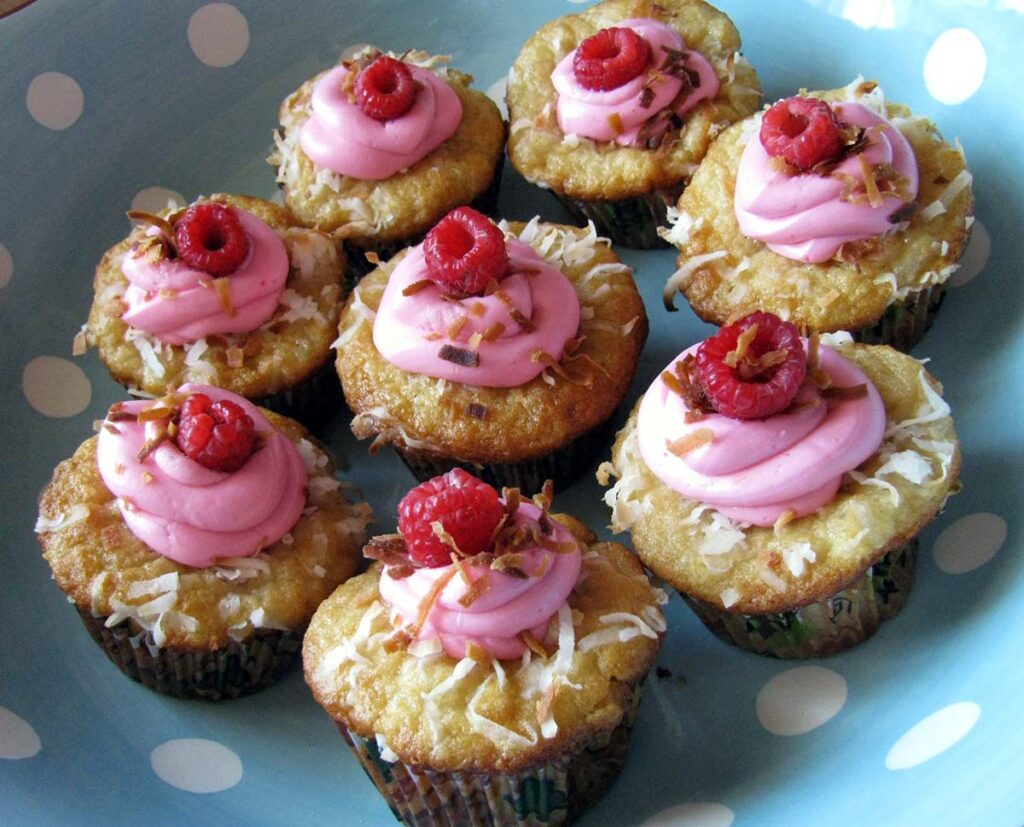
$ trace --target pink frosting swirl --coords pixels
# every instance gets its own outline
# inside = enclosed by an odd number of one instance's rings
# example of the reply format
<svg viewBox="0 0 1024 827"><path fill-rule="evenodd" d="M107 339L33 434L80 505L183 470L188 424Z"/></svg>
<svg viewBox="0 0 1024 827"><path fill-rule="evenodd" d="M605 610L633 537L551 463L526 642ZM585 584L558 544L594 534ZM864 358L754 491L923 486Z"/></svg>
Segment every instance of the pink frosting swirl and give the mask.
<svg viewBox="0 0 1024 827"><path fill-rule="evenodd" d="M833 499L845 472L853 470L876 452L882 441L886 418L885 407L876 388L860 368L831 349L821 347L821 366L837 388L866 384L866 396L839 401L823 399L818 389L809 383L802 388L790 410L762 420L739 420L712 413L691 424L685 421L686 406L682 398L667 387L659 376L641 402L637 427L641 455L652 472L669 487L686 497L711 505L729 518L759 526L770 526L789 508L799 517L815 511ZM667 445L701 428L711 429L713 441L681 457L674 455ZM697 344L678 356L677 361L699 348Z"/></svg>
<svg viewBox="0 0 1024 827"><path fill-rule="evenodd" d="M462 107L458 96L447 83L428 70L411 64L406 64L420 88L409 111L400 117L385 121L379 121L365 114L348 98L344 82L350 70L344 65L337 66L326 73L315 85L312 96L312 113L300 131L300 143L303 151L316 165L350 177L365 180L381 180L413 165L454 134L462 120Z"/></svg>
<svg viewBox="0 0 1024 827"><path fill-rule="evenodd" d="M848 157L827 175L812 173L789 175L772 167L770 158L758 138L751 139L745 148L738 169L734 203L735 212L741 231L748 237L765 242L770 249L782 256L806 263L819 263L832 258L843 243L870 238L891 231L895 226L890 217L907 202L890 195L883 196L880 206L843 200L842 193L851 178L862 186L865 174L861 159L869 166L888 164L905 180L910 197L916 197L918 186L918 167L912 147L900 131L886 120L861 104L840 101L832 106L842 124L868 128L868 144L864 150Z"/></svg>
<svg viewBox="0 0 1024 827"><path fill-rule="evenodd" d="M523 570L530 576L524 579L490 569L484 566L465 565L471 581L487 575L488 586L485 592L467 608L459 602L469 589L460 574L455 574L439 594L416 640L439 638L446 653L453 658L465 658L467 644L472 642L500 660L520 657L526 647L518 635L526 630L542 640L551 618L566 601L579 576L582 559L579 549L569 553L557 553L537 547L523 551ZM390 577L386 568L379 583L381 597L406 627L417 619L422 602L440 578L451 575L454 564L442 567L418 569L408 577L397 579ZM541 511L534 504L523 502L514 517L516 525L536 523ZM561 543L575 541L571 533L556 521L551 521L554 540Z"/></svg>
<svg viewBox="0 0 1024 827"><path fill-rule="evenodd" d="M560 60L550 78L557 92L556 112L560 129L566 134L574 134L600 141L613 141L622 146L636 146L641 128L672 103L682 88L682 79L658 71L668 53L664 50L685 51L684 66L699 77L698 87L676 107L675 112L681 116L693 109L703 100L714 98L719 88L719 82L713 68L704 56L697 51L687 50L680 34L672 28L652 19L632 18L615 23L615 27L631 29L648 42L652 53L652 67L627 83L610 90L590 90L578 84L573 69L574 50ZM645 86L653 96L646 106L642 103Z"/></svg>
<svg viewBox="0 0 1024 827"><path fill-rule="evenodd" d="M289 270L289 258L283 242L273 229L254 214L235 208L249 241L249 253L241 265L227 279L233 313L228 316L213 283L215 277L206 272L191 268L179 258L169 259L165 257L155 263L130 251L124 257L121 269L130 283L124 297L127 308L122 317L130 327L150 333L162 342L179 345L195 341L207 335L236 333L252 331L273 315L285 286Z"/></svg>
<svg viewBox="0 0 1024 827"><path fill-rule="evenodd" d="M575 335L580 321L580 303L574 287L564 274L546 262L528 244L510 237L507 241L511 273L499 283L502 293L530 324L533 330L524 330L511 318L509 308L497 294L453 300L445 299L442 289L433 283L405 297L403 289L428 277L422 245L414 246L392 272L373 324L373 343L384 358L401 369L413 373L484 387L517 387L531 380L543 370L545 364L532 360L531 354L540 348L559 361L567 341ZM461 349L471 349L470 340L476 333L482 334L497 323L504 327L499 337L482 341L476 346L479 361L476 367L453 363L438 356L440 349L446 342ZM447 336L459 317L466 320L453 340Z"/></svg>
<svg viewBox="0 0 1024 827"><path fill-rule="evenodd" d="M291 440L275 431L256 406L238 395L210 386L186 384L177 391L182 394L205 393L213 402L226 399L240 405L253 420L262 444L239 469L231 474L210 469L186 457L172 441L165 441L141 462L137 458L140 447L157 433L159 423L122 420L100 430L97 451L98 468L107 487L118 499L118 506L130 531L156 553L185 565L203 568L215 564L218 558L249 556L279 540L298 521L305 503L306 468ZM121 410L137 414L153 404L148 400L123 402Z"/></svg>

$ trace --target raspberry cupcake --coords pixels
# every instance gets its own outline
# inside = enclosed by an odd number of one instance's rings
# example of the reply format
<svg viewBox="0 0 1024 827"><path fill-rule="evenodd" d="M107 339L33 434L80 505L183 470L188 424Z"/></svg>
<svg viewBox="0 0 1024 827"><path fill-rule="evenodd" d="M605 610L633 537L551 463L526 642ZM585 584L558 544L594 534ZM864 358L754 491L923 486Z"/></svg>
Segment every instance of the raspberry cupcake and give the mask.
<svg viewBox="0 0 1024 827"><path fill-rule="evenodd" d="M665 300L670 309L675 290L682 291L699 317L718 325L759 308L781 315L805 330L824 332L844 330L867 343L885 343L907 352L927 331L943 298L946 283L966 245L973 220L971 181L960 147L944 142L933 124L897 104L887 103L878 84L858 79L846 88L785 99L720 136L678 204L671 228L662 234L679 248L678 269L666 285Z"/></svg>
<svg viewBox="0 0 1024 827"><path fill-rule="evenodd" d="M356 415L351 426L357 437L392 445L419 479L425 480L457 465L475 470L489 481L535 493L547 477L562 485L578 476L590 463L606 424L626 393L647 333L646 314L629 270L594 231L531 222L496 225L470 208L461 208L446 216L427 236L425 242L400 254L364 278L343 311L338 342L337 367L347 402Z"/></svg>
<svg viewBox="0 0 1024 827"><path fill-rule="evenodd" d="M372 538L364 553L380 562L339 588L316 612L302 647L306 679L318 703L324 707L397 817L410 825L564 823L604 792L623 766L644 678L655 661L666 625L660 609L666 595L651 586L638 561L619 544L594 542L594 534L572 518L550 515L551 487L531 502L508 488L500 498L494 489L457 468L412 490L399 505L399 533Z"/></svg>
<svg viewBox="0 0 1024 827"><path fill-rule="evenodd" d="M276 150L268 160L278 168L277 180L284 190L286 203L300 220L345 240L356 275L373 268L365 256L387 258L401 248L419 240L428 229L454 207L473 202L486 211L493 209L504 154L505 124L496 106L484 93L470 88L472 77L445 66L446 59L411 50L399 56L368 48L308 81L284 101L280 110L281 129L275 136Z"/></svg>
<svg viewBox="0 0 1024 827"><path fill-rule="evenodd" d="M133 211L128 216L140 225L102 257L94 279L95 295L89 318L75 342L76 355L95 345L114 379L131 390L156 396L187 382L215 384L269 408L300 418L309 426L321 425L336 409L340 396L330 363L330 346L336 329L345 262L334 241L324 233L299 226L286 208L259 199L219 193L183 209L152 215Z"/></svg>
<svg viewBox="0 0 1024 827"><path fill-rule="evenodd" d="M36 532L55 581L75 606L90 633L124 674L159 692L183 698L223 699L250 693L276 680L294 659L309 620L319 603L357 570L369 507L349 502L341 492L329 458L298 423L257 407L238 395L211 386L187 385L160 400L116 403L98 432L57 468L42 496Z"/></svg>
<svg viewBox="0 0 1024 827"><path fill-rule="evenodd" d="M758 311L681 354L652 385L617 438L611 462L599 468L599 480L607 485L611 474L619 479L605 497L613 512L613 530L629 530L635 547L646 566L676 588L714 634L747 650L783 658L817 657L841 651L865 639L904 605L913 580L917 536L958 489L959 447L948 407L940 395L941 388L917 361L887 346L854 344L847 334L831 337L829 346L801 339L794 325Z"/></svg>
<svg viewBox="0 0 1024 827"><path fill-rule="evenodd" d="M754 70L739 54L740 36L727 16L700 0L668 0L662 3L636 3L631 0L606 0L584 11L549 22L525 43L509 74L507 97L510 119L509 158L524 178L551 191L578 219L593 221L600 233L620 245L647 248L659 245L657 230L716 135L727 126L755 112L761 101L760 83Z"/></svg>

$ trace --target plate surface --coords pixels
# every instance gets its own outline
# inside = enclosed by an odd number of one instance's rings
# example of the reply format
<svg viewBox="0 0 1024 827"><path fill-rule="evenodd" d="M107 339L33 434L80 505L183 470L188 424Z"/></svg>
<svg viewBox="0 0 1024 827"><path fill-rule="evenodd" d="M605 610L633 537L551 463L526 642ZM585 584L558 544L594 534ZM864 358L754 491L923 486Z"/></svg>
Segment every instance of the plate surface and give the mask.
<svg viewBox="0 0 1024 827"><path fill-rule="evenodd" d="M121 392L93 354L72 360L71 342L91 302L91 275L101 253L126 233L124 213L133 203L161 207L169 192L187 197L219 190L273 195L273 171L265 164L279 101L353 43L371 42L400 52L409 46L445 54L495 95L522 42L544 21L580 8L562 0L358 3L306 2L300 8L269 2L147 4L144 17L124 3L39 0L0 22L0 182L0 292L2 411L0 637L0 821L11 823L124 823L177 824L197 815L204 823L287 824L388 824L390 814L294 671L280 684L247 699L210 705L162 698L123 677L97 649L51 580L32 533L37 496L57 462L70 455ZM907 609L865 645L830 660L790 664L743 654L711 638L675 596L668 607L670 633L659 662L672 676L651 679L625 773L581 824L790 825L826 822L915 825L1018 825L1024 821L1024 670L1022 516L1022 247L1024 120L1019 72L1024 13L1020 0L775 0L724 0L771 100L805 88L840 87L861 72L962 141L975 179L977 218L973 241L935 326L915 351L945 385L964 448L963 492L924 534L918 582ZM636 272L653 330L629 400L635 399L668 360L708 330L687 308L671 316L661 307L660 290L674 268L672 251L622 252ZM412 481L391 454L370 459L338 418L329 440L378 513L378 529L390 530L397 500ZM565 219L551 197L506 171L499 208L509 218ZM589 478L560 493L557 505L599 527L609 520L596 483Z"/></svg>

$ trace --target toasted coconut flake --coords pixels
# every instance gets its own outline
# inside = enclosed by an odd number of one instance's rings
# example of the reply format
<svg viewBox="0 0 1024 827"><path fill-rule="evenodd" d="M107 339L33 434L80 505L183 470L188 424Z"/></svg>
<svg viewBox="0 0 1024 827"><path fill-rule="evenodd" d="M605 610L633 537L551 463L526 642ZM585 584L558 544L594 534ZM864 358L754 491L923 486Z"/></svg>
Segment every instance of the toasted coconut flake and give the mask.
<svg viewBox="0 0 1024 827"><path fill-rule="evenodd" d="M493 341L500 337L506 328L501 322L496 322L491 325L483 332L482 337L484 341Z"/></svg>
<svg viewBox="0 0 1024 827"><path fill-rule="evenodd" d="M460 557L468 556L458 547L457 541L445 530L441 520L436 520L431 523L431 528L434 534L442 543L446 545L456 554Z"/></svg>
<svg viewBox="0 0 1024 827"><path fill-rule="evenodd" d="M411 283L402 290L402 296L411 296L430 286L433 282L429 279L422 279Z"/></svg>
<svg viewBox="0 0 1024 827"><path fill-rule="evenodd" d="M453 568L439 577L420 604L415 622L406 630L411 640L418 637L421 630L441 593L456 574L456 570Z"/></svg>
<svg viewBox="0 0 1024 827"><path fill-rule="evenodd" d="M489 575L484 571L479 577L469 582L469 586L465 593L460 597L458 602L464 607L469 608L481 597L486 593L489 587ZM469 576L464 573L464 577Z"/></svg>
<svg viewBox="0 0 1024 827"><path fill-rule="evenodd" d="M486 311L486 307L481 301L476 301L469 307L469 314L475 317L480 317L484 315Z"/></svg>
<svg viewBox="0 0 1024 827"><path fill-rule="evenodd" d="M224 313L229 317L234 317L237 311L234 307L231 294L230 283L228 277L217 277L212 283L217 293L219 302Z"/></svg>
<svg viewBox="0 0 1024 827"><path fill-rule="evenodd" d="M150 439L146 440L140 448L136 455L137 461L142 462L165 441L169 438L166 430L163 430Z"/></svg>
<svg viewBox="0 0 1024 827"><path fill-rule="evenodd" d="M134 222L141 222L147 225L157 228L168 239L174 239L176 235L175 227L166 219L158 215L139 210L128 210L127 217Z"/></svg>
<svg viewBox="0 0 1024 827"><path fill-rule="evenodd" d="M487 651L472 641L468 641L466 645L466 657L470 658L478 663L489 666L494 659Z"/></svg>
<svg viewBox="0 0 1024 827"><path fill-rule="evenodd" d="M608 125L616 136L620 135L624 132L624 128L621 117L618 113L614 112L607 117Z"/></svg>
<svg viewBox="0 0 1024 827"><path fill-rule="evenodd" d="M714 431L709 428L698 428L674 440L666 440L666 449L675 456L681 458L704 446L712 443L714 438Z"/></svg>
<svg viewBox="0 0 1024 827"><path fill-rule="evenodd" d="M478 349L483 338L483 334L480 332L476 332L471 335L468 341L469 348L474 350Z"/></svg>
<svg viewBox="0 0 1024 827"><path fill-rule="evenodd" d="M793 521L796 517L797 514L795 510L790 508L783 511L776 520L773 526L773 531L777 532Z"/></svg>
<svg viewBox="0 0 1024 827"><path fill-rule="evenodd" d="M458 316L447 329L447 337L452 340L456 340L468 321L468 316Z"/></svg>
<svg viewBox="0 0 1024 827"><path fill-rule="evenodd" d="M512 321L524 332L533 332L535 328L532 322L524 316L520 309L516 307L507 293L499 288L494 290L494 294L498 299L506 308L508 314Z"/></svg>
<svg viewBox="0 0 1024 827"><path fill-rule="evenodd" d="M479 366L479 353L472 350L458 348L445 344L440 349L437 356L442 359L464 367L475 367Z"/></svg>
<svg viewBox="0 0 1024 827"><path fill-rule="evenodd" d="M539 641L529 630L525 630L519 633L520 638L530 651L542 658L546 659L551 655L544 645L541 641Z"/></svg>

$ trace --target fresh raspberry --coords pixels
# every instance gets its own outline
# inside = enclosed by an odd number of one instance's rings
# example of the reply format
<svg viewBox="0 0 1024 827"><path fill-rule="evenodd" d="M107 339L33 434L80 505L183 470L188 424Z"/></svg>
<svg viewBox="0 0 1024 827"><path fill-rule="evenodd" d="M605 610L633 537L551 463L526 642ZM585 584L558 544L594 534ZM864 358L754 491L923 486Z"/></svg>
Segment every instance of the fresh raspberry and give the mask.
<svg viewBox="0 0 1024 827"><path fill-rule="evenodd" d="M175 438L179 447L185 455L210 469L227 472L235 471L243 465L252 453L255 445L255 428L252 418L235 402L226 399L212 404L207 394L195 393L187 397L180 410L178 429Z"/></svg>
<svg viewBox="0 0 1024 827"><path fill-rule="evenodd" d="M805 97L793 97L777 102L764 113L760 133L760 142L769 156L783 158L790 164L802 171L806 171L821 163L837 159L844 145L843 127L831 106L826 102L818 99Z"/></svg>
<svg viewBox="0 0 1024 827"><path fill-rule="evenodd" d="M701 344L696 353L697 375L701 385L716 411L731 418L744 419L765 418L786 409L797 393L806 375L807 359L797 327L772 314L758 311L733 324L725 326ZM756 327L754 334L746 332Z"/></svg>
<svg viewBox="0 0 1024 827"><path fill-rule="evenodd" d="M398 507L398 528L404 539L410 556L430 568L450 564L452 548L435 535L432 524L438 520L464 554L470 555L485 551L489 546L494 531L505 512L495 489L458 467L417 486L404 496Z"/></svg>
<svg viewBox="0 0 1024 827"><path fill-rule="evenodd" d="M609 90L619 87L640 75L647 67L651 59L651 49L648 42L630 28L611 27L601 30L581 43L575 52L573 59L573 69L576 80L583 87L590 90Z"/></svg>
<svg viewBox="0 0 1024 827"><path fill-rule="evenodd" d="M484 215L469 207L460 207L449 213L427 233L423 245L428 277L445 290L463 295L479 295L492 279L499 281L507 274L508 256L504 236L501 230Z"/></svg>
<svg viewBox="0 0 1024 827"><path fill-rule="evenodd" d="M357 74L354 85L357 106L366 115L380 121L385 121L400 117L412 107L416 96L416 88L410 70L403 62L387 56L380 56Z"/></svg>
<svg viewBox="0 0 1024 827"><path fill-rule="evenodd" d="M176 246L179 257L189 266L219 277L231 274L244 262L249 250L249 240L235 210L228 206L213 202L209 202L190 207L175 224Z"/></svg>

